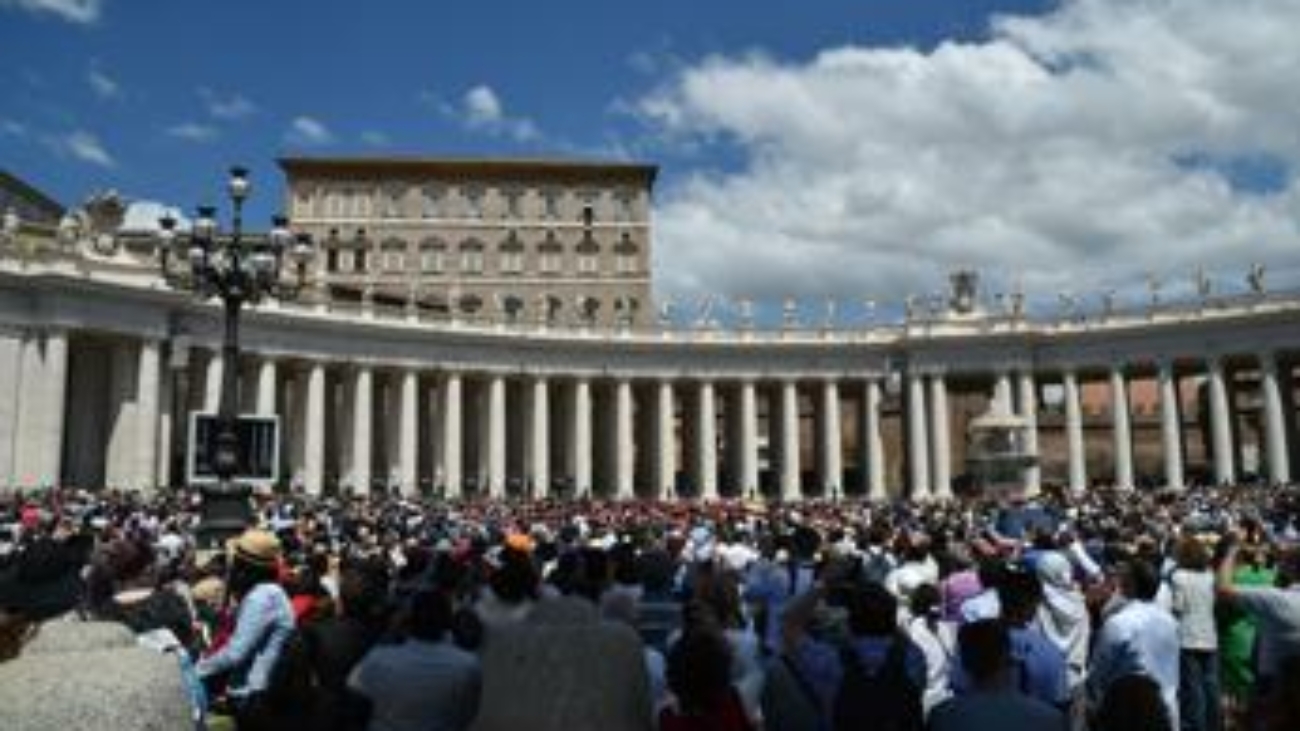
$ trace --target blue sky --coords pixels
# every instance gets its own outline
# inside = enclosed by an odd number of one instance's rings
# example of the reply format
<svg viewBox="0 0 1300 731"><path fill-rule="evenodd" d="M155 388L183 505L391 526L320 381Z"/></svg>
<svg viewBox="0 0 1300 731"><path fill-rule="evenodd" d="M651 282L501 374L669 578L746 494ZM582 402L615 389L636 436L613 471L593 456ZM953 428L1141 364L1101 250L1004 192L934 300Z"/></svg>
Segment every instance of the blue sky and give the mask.
<svg viewBox="0 0 1300 731"><path fill-rule="evenodd" d="M261 219L279 207L281 180L273 158L286 153L565 156L631 158L661 165L655 212L655 276L659 293L690 299L711 295L777 301L786 296L899 306L905 296L939 292L953 267L977 267L992 291L1021 287L1047 303L1066 295L1095 303L1112 288L1141 297L1144 281L1158 279L1166 293L1191 290L1194 272L1204 267L1221 291L1240 291L1244 271L1254 260L1268 264L1276 285L1296 286L1300 267L1300 101L1293 88L1300 50L1290 33L1300 25L1300 0L842 0L612 3L592 1L443 3L407 1L0 0L0 164L70 204L103 187L188 208L218 198L226 166L235 161L252 166L256 188L251 214Z"/></svg>
<svg viewBox="0 0 1300 731"><path fill-rule="evenodd" d="M254 209L265 213L280 180L272 158L284 152L525 155L643 156L663 165L665 180L696 167L733 164L725 145L686 154L660 145L622 105L657 85L677 66L714 54L763 53L782 58L805 58L825 47L854 42L925 45L953 35L977 36L986 32L989 12L1038 5L1015 0L856 2L684 2L613 3L596 1L439 3L393 0L369 2L153 0L70 2L65 6L97 8L97 18L85 22L11 1L0 3L0 82L6 89L0 108L8 133L0 132L0 161L68 203L101 186L186 204L211 193L231 160L250 163L262 188ZM474 97L488 108L476 123L467 117L466 95L476 88L492 90ZM491 98L502 111L500 124L491 120Z"/></svg>

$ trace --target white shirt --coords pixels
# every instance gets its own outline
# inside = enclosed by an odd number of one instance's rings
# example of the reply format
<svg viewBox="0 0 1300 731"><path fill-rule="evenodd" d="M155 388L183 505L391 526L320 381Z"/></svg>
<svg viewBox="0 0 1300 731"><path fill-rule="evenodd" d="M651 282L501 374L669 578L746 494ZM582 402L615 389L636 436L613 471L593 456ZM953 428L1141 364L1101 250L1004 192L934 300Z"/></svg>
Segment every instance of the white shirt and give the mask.
<svg viewBox="0 0 1300 731"><path fill-rule="evenodd" d="M910 620L907 626L908 633L913 642L920 648L925 658L927 679L923 697L923 707L927 716L932 709L952 695L949 681L953 666L957 661L957 630L953 623L939 620L932 628L925 617L915 617Z"/></svg>
<svg viewBox="0 0 1300 731"><path fill-rule="evenodd" d="M1170 577L1172 612L1178 620L1181 647L1187 650L1210 651L1217 650L1218 644L1214 610L1215 606L1214 576L1209 570L1193 571L1178 568Z"/></svg>

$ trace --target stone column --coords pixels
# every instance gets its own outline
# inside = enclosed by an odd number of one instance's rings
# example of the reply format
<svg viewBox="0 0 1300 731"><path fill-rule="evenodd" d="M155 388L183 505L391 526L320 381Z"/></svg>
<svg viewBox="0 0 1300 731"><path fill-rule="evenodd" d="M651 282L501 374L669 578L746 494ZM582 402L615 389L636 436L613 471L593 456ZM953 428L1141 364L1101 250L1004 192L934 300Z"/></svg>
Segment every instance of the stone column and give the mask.
<svg viewBox="0 0 1300 731"><path fill-rule="evenodd" d="M952 498L951 481L951 462L948 394L944 375L937 373L930 377L930 418L931 440L933 496L940 499L948 499Z"/></svg>
<svg viewBox="0 0 1300 731"><path fill-rule="evenodd" d="M137 396L136 413L138 434L135 441L136 461L135 488L153 491L158 487L157 471L159 460L158 454L159 440L159 402L162 361L160 344L156 339L147 338L141 341L140 347L136 389Z"/></svg>
<svg viewBox="0 0 1300 731"><path fill-rule="evenodd" d="M675 494L676 455L675 432L675 409L673 383L666 378L657 384L656 425L656 463L654 472L655 486L655 496L661 499Z"/></svg>
<svg viewBox="0 0 1300 731"><path fill-rule="evenodd" d="M1280 360L1278 364L1278 384L1282 401L1282 412L1284 416L1284 434L1288 447L1288 464L1292 471L1292 476L1300 463L1300 428L1297 424L1297 414L1295 394L1294 363L1287 360Z"/></svg>
<svg viewBox="0 0 1300 731"><path fill-rule="evenodd" d="M1087 486L1086 467L1086 457L1079 389L1076 372L1067 370L1063 376L1066 419L1066 431L1069 475L1068 482L1070 491L1076 495L1081 495Z"/></svg>
<svg viewBox="0 0 1300 731"><path fill-rule="evenodd" d="M258 415L271 416L276 415L277 385L277 363L272 357L262 356L258 362L256 389L255 410Z"/></svg>
<svg viewBox="0 0 1300 731"><path fill-rule="evenodd" d="M1212 356L1207 363L1207 369L1210 407L1211 447L1215 479L1219 485L1235 482L1235 473L1231 416L1222 362L1217 356Z"/></svg>
<svg viewBox="0 0 1300 731"><path fill-rule="evenodd" d="M1120 489L1132 489L1134 485L1131 429L1126 377L1121 364L1113 364L1110 373L1110 388L1111 394L1116 487Z"/></svg>
<svg viewBox="0 0 1300 731"><path fill-rule="evenodd" d="M362 364L355 367L353 385L353 437L351 481L353 489L359 494L369 494L372 485L373 407L373 372L371 366Z"/></svg>
<svg viewBox="0 0 1300 731"><path fill-rule="evenodd" d="M220 407L224 364L220 349L212 352L207 362L204 389L203 412L214 415L219 413Z"/></svg>
<svg viewBox="0 0 1300 731"><path fill-rule="evenodd" d="M780 436L781 442L780 449L781 459L780 492L782 500L798 500L801 496L800 431L798 385L793 379L781 382L781 394L780 415L781 421Z"/></svg>
<svg viewBox="0 0 1300 731"><path fill-rule="evenodd" d="M1037 391L1033 373L1029 370L1024 370L1019 373L1018 382L1018 399L1020 403L1020 413L1026 424L1024 451L1034 456L1036 462L1023 471L1027 495L1037 495L1041 490L1041 467L1037 461L1040 456L1038 444L1037 409Z"/></svg>
<svg viewBox="0 0 1300 731"><path fill-rule="evenodd" d="M487 492L490 497L499 498L505 496L506 480L506 386L504 377L494 373L489 379L488 404L488 451Z"/></svg>
<svg viewBox="0 0 1300 731"><path fill-rule="evenodd" d="M123 489L136 488L136 445L140 432L137 410L136 390L139 378L137 373L140 357L134 344L123 339L112 344L109 380L109 426L105 456L105 484L112 489Z"/></svg>
<svg viewBox="0 0 1300 731"><path fill-rule="evenodd" d="M925 410L924 375L911 370L907 375L907 399L908 415L907 424L909 465L910 471L910 497L915 500L927 500L930 496L929 454Z"/></svg>
<svg viewBox="0 0 1300 731"><path fill-rule="evenodd" d="M447 498L460 498L463 490L462 449L463 445L462 438L462 391L463 385L461 373L449 371L445 376L442 391L443 402L441 412L443 419L442 435L443 439L441 450L444 486L444 493Z"/></svg>
<svg viewBox="0 0 1300 731"><path fill-rule="evenodd" d="M545 498L550 494L550 448L549 429L550 425L549 394L549 386L547 378L539 375L533 379L528 411L529 415L527 434L527 455L529 478L531 485L530 497Z"/></svg>
<svg viewBox="0 0 1300 731"><path fill-rule="evenodd" d="M324 487L326 423L326 372L324 364L320 362L313 362L308 366L307 371L304 417L305 436L303 442L303 490L310 495L321 495Z"/></svg>
<svg viewBox="0 0 1300 731"><path fill-rule="evenodd" d="M399 454L400 489L404 495L415 495L419 488L419 425L418 421L419 401L419 380L417 371L409 369L401 371L400 398Z"/></svg>
<svg viewBox="0 0 1300 731"><path fill-rule="evenodd" d="M995 379L992 401L993 412L1009 415L1014 414L1012 385L1009 374L1005 372L999 372Z"/></svg>
<svg viewBox="0 0 1300 731"><path fill-rule="evenodd" d="M67 387L68 347L67 333L62 330L52 330L47 333L44 363L45 415L45 431L42 475L46 484L55 485L61 483L62 450L65 428Z"/></svg>
<svg viewBox="0 0 1300 731"><path fill-rule="evenodd" d="M620 377L615 384L614 403L615 453L615 498L620 499L630 499L635 497L634 484L634 437L633 412L634 408L631 384L626 378Z"/></svg>
<svg viewBox="0 0 1300 731"><path fill-rule="evenodd" d="M1273 353L1260 353L1260 385L1262 393L1263 409L1262 419L1265 433L1265 445L1269 479L1272 484L1281 484L1290 482L1290 469L1284 413L1284 403L1279 384L1277 359Z"/></svg>
<svg viewBox="0 0 1300 731"><path fill-rule="evenodd" d="M573 456L572 461L574 468L574 489L579 496L590 496L592 487L592 439L591 428L592 412L590 382L586 377L581 377L574 383L572 418L572 437L569 441Z"/></svg>
<svg viewBox="0 0 1300 731"><path fill-rule="evenodd" d="M22 374L24 343L21 331L16 330L0 329L0 484L13 485L16 481L15 465L18 452L20 401L20 394L23 389Z"/></svg>
<svg viewBox="0 0 1300 731"><path fill-rule="evenodd" d="M717 452L715 394L713 381L704 380L698 385L698 427L696 431L699 454L698 472L696 479L699 496L706 500L714 500L718 498L717 481Z"/></svg>
<svg viewBox="0 0 1300 731"><path fill-rule="evenodd" d="M22 348L22 389L19 400L18 448L14 457L16 486L25 488L54 486L60 482L67 379L68 346L66 333L61 330L48 330L43 339L36 332L29 335Z"/></svg>
<svg viewBox="0 0 1300 731"><path fill-rule="evenodd" d="M60 482L67 378L67 335L61 330L46 331L44 338L34 332L28 336L22 347L21 385L14 465L16 486L25 488L54 486Z"/></svg>
<svg viewBox="0 0 1300 731"><path fill-rule="evenodd" d="M828 379L823 383L821 411L822 415L820 477L824 497L842 497L842 451L841 420L838 384L834 379Z"/></svg>
<svg viewBox="0 0 1300 731"><path fill-rule="evenodd" d="M164 361L161 365L160 382L158 401L158 428L155 469L155 483L160 487L168 487L173 484L172 473L172 462L174 431L174 415L176 398L176 373L170 363Z"/></svg>
<svg viewBox="0 0 1300 731"><path fill-rule="evenodd" d="M881 393L880 380L871 377L865 384L863 430L865 442L863 453L867 463L865 471L867 481L866 488L867 495L871 500L880 501L886 500L884 452L880 421Z"/></svg>
<svg viewBox="0 0 1300 731"><path fill-rule="evenodd" d="M758 417L755 384L750 380L744 380L740 387L739 428L740 440L740 481L741 495L746 497L758 494Z"/></svg>
<svg viewBox="0 0 1300 731"><path fill-rule="evenodd" d="M1167 487L1179 490L1184 488L1184 477L1180 409L1178 396L1177 379L1172 360L1165 357L1159 361L1157 375L1161 416L1161 437L1165 482Z"/></svg>

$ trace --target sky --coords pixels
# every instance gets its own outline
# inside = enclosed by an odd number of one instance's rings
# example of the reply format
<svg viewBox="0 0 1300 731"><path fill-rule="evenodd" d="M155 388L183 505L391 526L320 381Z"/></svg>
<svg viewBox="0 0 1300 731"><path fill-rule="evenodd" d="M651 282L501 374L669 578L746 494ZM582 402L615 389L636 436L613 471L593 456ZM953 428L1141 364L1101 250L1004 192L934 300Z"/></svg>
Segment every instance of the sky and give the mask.
<svg viewBox="0 0 1300 731"><path fill-rule="evenodd" d="M1300 41L1300 0L822 0L601 2L597 0L435 2L302 0L0 0L0 165L71 205L102 188L183 207L221 200L226 168L240 162L253 171L252 219L267 219L283 202L279 155L470 155L632 160L660 165L654 209L654 278L660 299L841 300L845 307L897 307L906 296L940 293L953 269L975 267L989 292L1023 289L1033 301L1098 303L1107 290L1137 301L1153 280L1169 298L1193 290L1196 273L1204 270L1218 293L1241 291L1251 263L1267 264L1270 288L1294 288L1300 278Z"/></svg>

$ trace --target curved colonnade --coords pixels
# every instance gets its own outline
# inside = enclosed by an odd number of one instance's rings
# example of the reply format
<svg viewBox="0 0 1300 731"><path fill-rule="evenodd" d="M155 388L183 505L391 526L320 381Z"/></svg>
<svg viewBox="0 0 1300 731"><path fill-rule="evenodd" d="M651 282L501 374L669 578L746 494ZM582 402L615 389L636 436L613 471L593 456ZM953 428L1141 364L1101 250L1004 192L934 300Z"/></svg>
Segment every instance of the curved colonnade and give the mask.
<svg viewBox="0 0 1300 731"><path fill-rule="evenodd" d="M1077 491L1100 479L1128 488L1138 482L1129 394L1132 379L1149 379L1157 389L1158 483L1178 489L1190 481L1188 425L1204 431L1202 467L1217 484L1236 481L1243 475L1240 404L1252 404L1259 437L1251 461L1266 480L1288 483L1298 462L1294 374L1300 350L1300 296L1270 295L1223 301L1214 306L1113 315L1101 321L1040 323L1023 320L954 316L866 330L817 332L569 331L427 322L368 311L336 312L321 304L265 305L245 313L242 330L241 403L245 412L280 416L281 483L310 493L388 489L457 495L755 496L946 497L962 472L962 430L953 399L997 400L1029 422L1031 452L1051 420L1065 459L1026 471L1029 487L1056 481ZM216 408L221 371L219 310L165 289L150 271L57 257L0 260L0 483L27 486L62 484L149 489L182 481L185 414ZM1110 388L1099 464L1097 424L1089 425L1083 392ZM1189 381L1200 396L1187 399Z"/></svg>

